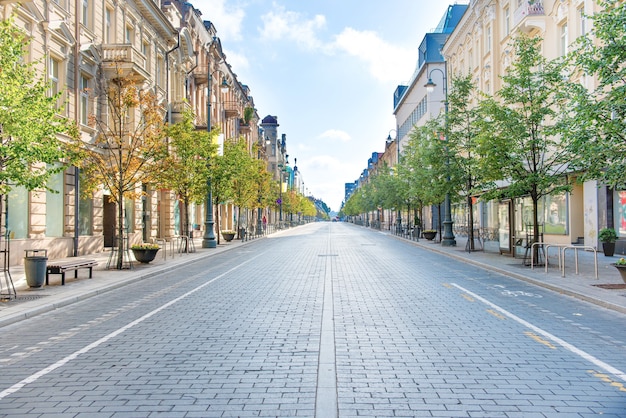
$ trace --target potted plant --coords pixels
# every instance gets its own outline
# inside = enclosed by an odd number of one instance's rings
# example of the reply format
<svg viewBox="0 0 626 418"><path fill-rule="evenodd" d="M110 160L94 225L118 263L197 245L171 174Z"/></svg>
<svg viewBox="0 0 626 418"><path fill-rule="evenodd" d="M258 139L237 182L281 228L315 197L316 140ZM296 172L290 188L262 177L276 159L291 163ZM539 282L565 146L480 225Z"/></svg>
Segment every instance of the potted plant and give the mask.
<svg viewBox="0 0 626 418"><path fill-rule="evenodd" d="M599 241L603 243L603 250L605 256L613 256L615 248L615 243L618 237L615 230L612 228L602 228L599 232L598 237Z"/></svg>
<svg viewBox="0 0 626 418"><path fill-rule="evenodd" d="M236 234L236 232L231 230L224 230L222 231L221 232L223 237L226 242L229 242L233 240Z"/></svg>
<svg viewBox="0 0 626 418"><path fill-rule="evenodd" d="M425 238L428 240L433 240L435 237L438 231L430 229L428 230L424 230L423 233L424 238Z"/></svg>
<svg viewBox="0 0 626 418"><path fill-rule="evenodd" d="M143 244L135 244L130 247L136 260L142 263L148 263L154 260L158 251L160 248L158 244L141 243Z"/></svg>
<svg viewBox="0 0 626 418"><path fill-rule="evenodd" d="M621 276L622 280L626 283L626 258L622 257L617 262L610 264L612 265L617 268L617 269Z"/></svg>

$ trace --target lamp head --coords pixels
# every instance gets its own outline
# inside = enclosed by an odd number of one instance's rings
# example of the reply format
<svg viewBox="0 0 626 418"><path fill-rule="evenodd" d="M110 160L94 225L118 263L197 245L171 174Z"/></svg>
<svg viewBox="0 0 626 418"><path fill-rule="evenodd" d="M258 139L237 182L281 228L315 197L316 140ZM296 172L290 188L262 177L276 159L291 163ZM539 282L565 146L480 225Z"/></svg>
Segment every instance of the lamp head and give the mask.
<svg viewBox="0 0 626 418"><path fill-rule="evenodd" d="M227 82L225 77L223 77L222 82L220 88L222 93L224 94L228 93L229 89L229 86Z"/></svg>
<svg viewBox="0 0 626 418"><path fill-rule="evenodd" d="M427 83L423 86L426 87L428 93L432 93L437 85L432 81L432 78L429 78Z"/></svg>

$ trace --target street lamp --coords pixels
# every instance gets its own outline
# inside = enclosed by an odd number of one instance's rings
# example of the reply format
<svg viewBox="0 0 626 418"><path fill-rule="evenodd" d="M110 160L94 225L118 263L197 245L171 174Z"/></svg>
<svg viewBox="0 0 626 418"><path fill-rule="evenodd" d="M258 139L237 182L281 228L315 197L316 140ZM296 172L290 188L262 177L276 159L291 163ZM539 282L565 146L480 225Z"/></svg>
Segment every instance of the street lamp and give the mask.
<svg viewBox="0 0 626 418"><path fill-rule="evenodd" d="M449 189L446 192L444 203L444 234L442 238L442 246L456 246L456 241L454 236L452 227L453 223L451 216L451 206ZM427 90L428 93L432 93L437 85L433 81L431 77L433 72L437 71L441 72L443 79L443 90L445 99L444 103L445 129L446 131L444 141L447 141L447 130L448 102L447 79L447 64L444 62L444 70L437 68L432 69L428 74L428 81L424 86ZM449 184L450 180L449 167L450 163L449 158L449 151L446 144L446 166L447 176L446 180Z"/></svg>
<svg viewBox="0 0 626 418"><path fill-rule="evenodd" d="M208 174L206 185L207 183L207 188L205 226L205 231L202 242L202 248L217 248L217 243L214 231L213 205L212 200L212 185L210 173ZM208 76L207 99L207 132L211 133L211 94L212 74L210 70L210 60L207 58L207 72ZM214 73L222 73L222 82L219 90L224 94L228 92L229 88L225 75L221 70L215 70ZM206 164L210 164L209 158Z"/></svg>
<svg viewBox="0 0 626 418"><path fill-rule="evenodd" d="M259 184L259 191L258 202L259 206L257 210L257 235L263 235L262 214L262 210L261 206L262 202L261 193L261 184ZM263 141L263 135L259 135L258 160L261 160L262 155L261 150L261 145L265 144L264 145L264 149L271 144L271 140L267 136Z"/></svg>
<svg viewBox="0 0 626 418"><path fill-rule="evenodd" d="M388 134L387 143L390 144L394 141L396 142L396 154L397 159L396 164L396 175L399 175L400 150L397 131L395 129L391 129ZM400 204L398 206L396 217L396 235L401 235L401 225L402 221ZM395 139L391 137L391 132L394 132L395 136Z"/></svg>

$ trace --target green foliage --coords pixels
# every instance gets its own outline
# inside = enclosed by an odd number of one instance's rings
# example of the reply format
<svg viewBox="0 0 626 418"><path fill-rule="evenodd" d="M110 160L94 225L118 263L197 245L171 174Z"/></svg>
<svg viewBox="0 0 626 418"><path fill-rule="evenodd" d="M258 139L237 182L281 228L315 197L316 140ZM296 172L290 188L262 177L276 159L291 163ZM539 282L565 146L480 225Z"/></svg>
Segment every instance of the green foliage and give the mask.
<svg viewBox="0 0 626 418"><path fill-rule="evenodd" d="M587 36L578 39L576 48L571 55L573 67L572 71L579 71L587 77L597 77L598 83L597 88L590 92L581 87L571 94L573 111L570 123L570 134L573 138L572 149L579 157L573 163L573 167L585 171L582 179L596 179L613 187L624 187L626 183L626 103L626 33L626 2L613 0L601 0L597 2L603 10L589 17L593 22L594 28L593 37Z"/></svg>
<svg viewBox="0 0 626 418"><path fill-rule="evenodd" d="M62 93L53 96L49 96L49 87L44 78L37 79L36 63L25 63L23 59L30 40L28 36L14 25L14 18L0 21L0 194L7 194L14 186L22 186L29 190L44 188L51 175L65 169L77 157L72 150L73 143L78 135L75 125L58 115L63 111L56 105ZM62 134L68 141L64 143L59 139Z"/></svg>
<svg viewBox="0 0 626 418"><path fill-rule="evenodd" d="M614 243L618 238L616 231L612 228L602 228L599 232L598 237L599 241L609 243Z"/></svg>
<svg viewBox="0 0 626 418"><path fill-rule="evenodd" d="M169 139L169 152L161 162L160 178L162 186L173 190L183 203L183 211L184 219L182 223L184 229L182 233L186 235L189 224L189 203L201 204L207 195L207 180L209 176L209 160L215 153L217 147L215 141L218 131L209 132L197 130L193 122L193 115L190 110L182 114L182 121L166 127L166 132Z"/></svg>
<svg viewBox="0 0 626 418"><path fill-rule="evenodd" d="M477 149L486 179L493 181L502 180L508 183L505 189L493 188L483 196L486 200L503 196L516 197L529 195L533 202L533 213L534 237L538 239L538 222L537 203L543 196L558 194L571 189L564 175L570 171L569 163L576 158L567 145L570 139L565 121L568 114L568 93L570 85L562 76L562 64L558 61L547 61L541 54L539 39L522 36L514 41L515 60L502 78L503 82L502 88L497 92L497 99L488 99L481 102L481 113L485 120L480 129Z"/></svg>

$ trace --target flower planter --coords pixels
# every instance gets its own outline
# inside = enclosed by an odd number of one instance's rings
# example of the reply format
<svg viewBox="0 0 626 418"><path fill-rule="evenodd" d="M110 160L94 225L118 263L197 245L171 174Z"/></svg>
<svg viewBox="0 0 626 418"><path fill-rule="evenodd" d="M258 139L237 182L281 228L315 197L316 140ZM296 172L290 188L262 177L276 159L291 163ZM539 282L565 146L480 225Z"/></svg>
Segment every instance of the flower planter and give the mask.
<svg viewBox="0 0 626 418"><path fill-rule="evenodd" d="M617 269L621 276L621 277L625 284L626 282L626 265L622 264L616 264L614 263L610 265L612 265Z"/></svg>
<svg viewBox="0 0 626 418"><path fill-rule="evenodd" d="M605 242L601 245L603 246L603 251L605 256L612 256L614 255L615 247L615 242Z"/></svg>
<svg viewBox="0 0 626 418"><path fill-rule="evenodd" d="M222 235L225 241L228 242L232 241L234 239L235 233L229 233L231 232L225 233L227 232L222 232Z"/></svg>
<svg viewBox="0 0 626 418"><path fill-rule="evenodd" d="M423 234L424 238L428 240L433 240L435 237L437 233L436 231L424 231Z"/></svg>
<svg viewBox="0 0 626 418"><path fill-rule="evenodd" d="M148 263L154 260L158 251L158 249L132 249L133 254L136 260L141 263Z"/></svg>

